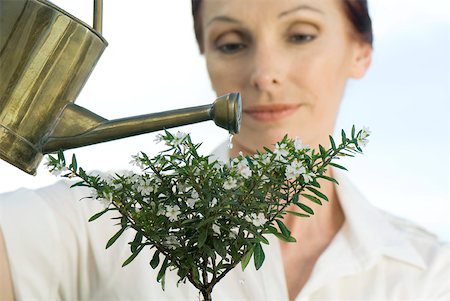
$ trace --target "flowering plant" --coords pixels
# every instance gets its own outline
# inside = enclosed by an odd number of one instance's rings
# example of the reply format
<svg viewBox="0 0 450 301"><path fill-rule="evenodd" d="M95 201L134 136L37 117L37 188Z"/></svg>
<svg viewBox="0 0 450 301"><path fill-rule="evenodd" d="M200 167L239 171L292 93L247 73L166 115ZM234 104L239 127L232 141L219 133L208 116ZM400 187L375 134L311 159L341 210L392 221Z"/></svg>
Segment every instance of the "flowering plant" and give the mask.
<svg viewBox="0 0 450 301"><path fill-rule="evenodd" d="M85 186L93 188L94 194L90 197L105 202L105 209L91 217L90 221L95 220L108 211L117 211L120 215L120 230L105 244L108 249L126 229L135 229L135 238L130 242L131 256L122 264L127 266L146 246L155 250L149 264L153 269L160 268L156 279L164 286L166 269L176 269L180 282L188 281L201 292L205 300L210 300L213 287L231 270L240 263L243 270L252 259L257 270L263 265L265 255L261 244L269 244L265 234L272 234L284 241L295 242L288 227L282 221L286 214L307 218L315 213L308 205L307 201L321 204L329 198L319 191L318 178L338 183L336 180L325 175L328 166L346 169L332 161L342 156L351 156L355 153L362 153L361 146L365 146L369 132L365 129L356 132L353 126L350 138L342 131L342 141L338 145L330 135L330 149L321 146L316 150L302 144L299 139L291 139L286 136L276 144L273 151L267 148L251 156L239 155L226 164L207 156L203 156L198 153L199 144L193 143L189 135L179 132L174 135L167 131L157 136L158 142L164 142L168 149L151 158L142 152L134 156L132 163L140 168L139 173L117 174L112 177L102 177L98 175L90 175L77 165L76 156L67 167L62 150L55 156L49 156L48 166L51 172L60 174L64 177L76 177L81 180L71 186ZM294 204L297 210L290 210Z"/></svg>

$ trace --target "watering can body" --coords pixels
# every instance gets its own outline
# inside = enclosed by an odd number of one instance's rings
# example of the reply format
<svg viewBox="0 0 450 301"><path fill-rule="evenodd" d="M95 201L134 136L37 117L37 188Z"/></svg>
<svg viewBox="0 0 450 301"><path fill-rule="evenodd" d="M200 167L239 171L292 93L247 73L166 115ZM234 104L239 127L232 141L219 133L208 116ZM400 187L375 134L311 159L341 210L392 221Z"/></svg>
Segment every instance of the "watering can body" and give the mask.
<svg viewBox="0 0 450 301"><path fill-rule="evenodd" d="M110 121L74 104L75 100L107 45L106 41L101 34L73 16L45 0L0 0L0 158L31 174L35 173L44 153L98 143L176 126L213 119L216 124L227 129L231 132L238 132L239 128L241 104L239 93L230 94L216 100L213 105L209 105L126 118Z"/></svg>
<svg viewBox="0 0 450 301"><path fill-rule="evenodd" d="M48 135L53 131L61 114L67 105L75 100L108 43L103 37L88 26L46 1L31 1L13 0L1 2L0 12L2 20L0 28L2 38L0 46L0 156L8 161L14 161L14 165L32 174L42 158L42 148Z"/></svg>

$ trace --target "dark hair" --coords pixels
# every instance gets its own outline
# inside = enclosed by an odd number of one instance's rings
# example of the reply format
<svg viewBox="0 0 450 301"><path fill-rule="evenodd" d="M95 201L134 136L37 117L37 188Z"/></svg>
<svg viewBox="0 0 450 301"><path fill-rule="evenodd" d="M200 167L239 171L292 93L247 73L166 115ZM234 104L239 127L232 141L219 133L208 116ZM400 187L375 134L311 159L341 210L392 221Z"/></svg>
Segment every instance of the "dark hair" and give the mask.
<svg viewBox="0 0 450 301"><path fill-rule="evenodd" d="M335 0L338 1L342 1L344 10L350 22L354 28L356 32L358 37L363 41L371 45L373 44L373 39L372 24L368 9L367 0ZM192 12L194 24L194 30L197 41L201 52L203 53L203 40L201 24L200 17L200 11L202 0L191 0L192 8Z"/></svg>

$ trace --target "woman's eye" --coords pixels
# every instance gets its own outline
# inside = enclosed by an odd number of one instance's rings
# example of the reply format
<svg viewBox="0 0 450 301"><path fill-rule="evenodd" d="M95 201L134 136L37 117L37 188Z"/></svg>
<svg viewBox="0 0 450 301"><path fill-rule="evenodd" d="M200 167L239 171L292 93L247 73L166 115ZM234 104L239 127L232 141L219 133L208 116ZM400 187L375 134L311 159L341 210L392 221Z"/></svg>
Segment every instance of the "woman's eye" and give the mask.
<svg viewBox="0 0 450 301"><path fill-rule="evenodd" d="M315 39L316 37L315 35L305 34L294 34L289 37L289 40L294 43L303 43L311 41Z"/></svg>
<svg viewBox="0 0 450 301"><path fill-rule="evenodd" d="M217 49L223 53L228 54L232 54L237 52L245 48L245 45L240 43L228 43L226 44L225 44L217 46Z"/></svg>

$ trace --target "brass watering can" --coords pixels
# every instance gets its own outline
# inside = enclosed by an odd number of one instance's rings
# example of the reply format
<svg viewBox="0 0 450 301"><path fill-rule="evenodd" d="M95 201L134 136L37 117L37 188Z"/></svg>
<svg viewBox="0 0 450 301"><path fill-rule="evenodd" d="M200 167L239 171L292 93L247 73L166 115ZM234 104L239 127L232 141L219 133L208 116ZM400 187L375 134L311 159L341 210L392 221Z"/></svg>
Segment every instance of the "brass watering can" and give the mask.
<svg viewBox="0 0 450 301"><path fill-rule="evenodd" d="M114 120L108 120L75 104L75 100L107 45L106 41L101 34L102 20L102 0L94 0L94 29L46 0L0 0L0 158L30 174L35 174L44 154L63 149L68 149L117 139L173 127L212 119L219 126L226 129L231 133L239 132L241 102L239 93L231 93L218 98L213 104Z"/></svg>

